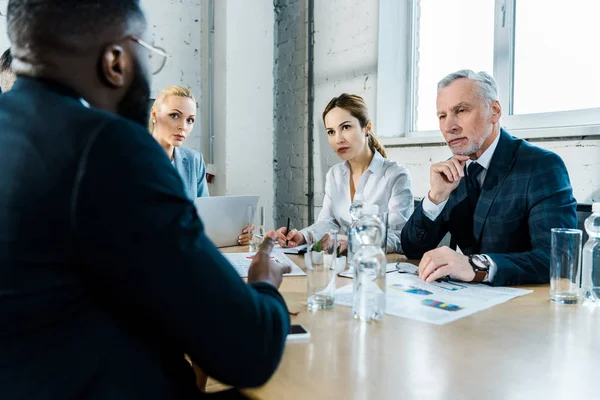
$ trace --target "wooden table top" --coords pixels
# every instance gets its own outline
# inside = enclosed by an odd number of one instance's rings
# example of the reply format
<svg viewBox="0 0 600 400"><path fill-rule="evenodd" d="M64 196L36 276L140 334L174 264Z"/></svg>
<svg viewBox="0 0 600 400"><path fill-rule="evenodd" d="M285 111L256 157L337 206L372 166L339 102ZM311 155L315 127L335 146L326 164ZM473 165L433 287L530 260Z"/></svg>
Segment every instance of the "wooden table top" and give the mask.
<svg viewBox="0 0 600 400"><path fill-rule="evenodd" d="M534 398L593 399L600 397L600 371L594 368L594 361L600 362L600 307L552 304L549 300L549 286L545 285L523 287L534 292L442 326L387 315L378 323L362 323L353 319L350 307L336 305L334 309L313 313L306 310L306 277L286 277L280 289L291 311L300 313L292 319L292 324L302 324L311 334L310 341L288 342L281 364L272 379L262 388L245 391L250 397L264 399L379 399L530 399ZM289 256L303 269L304 265L302 256ZM351 279L338 278L338 285L351 284ZM246 251L242 248L228 248L223 252Z"/></svg>

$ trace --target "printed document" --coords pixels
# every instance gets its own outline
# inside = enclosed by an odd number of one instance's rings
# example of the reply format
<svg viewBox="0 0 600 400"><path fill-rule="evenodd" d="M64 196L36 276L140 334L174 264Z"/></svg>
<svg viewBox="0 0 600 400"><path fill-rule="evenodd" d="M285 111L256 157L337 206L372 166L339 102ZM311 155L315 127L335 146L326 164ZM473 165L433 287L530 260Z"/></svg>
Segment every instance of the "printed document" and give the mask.
<svg viewBox="0 0 600 400"><path fill-rule="evenodd" d="M448 281L426 283L417 276L409 273L386 273L386 314L408 318L428 323L440 325L446 324L517 297L531 293L531 290L502 287L491 287L487 285ZM352 307L353 293L353 285L346 285L336 290L335 304Z"/></svg>

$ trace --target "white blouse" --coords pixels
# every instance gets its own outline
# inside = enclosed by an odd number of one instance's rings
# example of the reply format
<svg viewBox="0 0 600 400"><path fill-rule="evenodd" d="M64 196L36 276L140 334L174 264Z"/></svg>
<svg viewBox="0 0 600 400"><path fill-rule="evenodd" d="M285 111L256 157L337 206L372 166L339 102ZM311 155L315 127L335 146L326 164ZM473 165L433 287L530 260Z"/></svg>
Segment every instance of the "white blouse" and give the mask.
<svg viewBox="0 0 600 400"><path fill-rule="evenodd" d="M411 178L408 169L394 161L388 160L376 151L368 169L363 175L360 180L355 194L363 194L366 204L373 204L379 206L379 213L388 212L388 223L387 252L401 252L401 240L400 233L414 209ZM300 231L306 239L310 228L321 232L334 228L339 230L339 234L347 235L351 222L349 209L351 205L350 186L351 173L348 161L333 166L326 175L325 196L322 209L315 224Z"/></svg>

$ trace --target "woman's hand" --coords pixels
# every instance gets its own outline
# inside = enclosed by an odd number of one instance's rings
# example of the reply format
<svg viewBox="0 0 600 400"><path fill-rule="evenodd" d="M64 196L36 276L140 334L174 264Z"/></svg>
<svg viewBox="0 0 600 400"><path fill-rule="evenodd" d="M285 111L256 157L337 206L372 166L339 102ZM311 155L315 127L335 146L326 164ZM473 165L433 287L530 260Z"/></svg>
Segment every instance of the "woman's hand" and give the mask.
<svg viewBox="0 0 600 400"><path fill-rule="evenodd" d="M348 249L348 236L344 235L338 235L337 237L338 254L346 253Z"/></svg>
<svg viewBox="0 0 600 400"><path fill-rule="evenodd" d="M284 248L292 247L296 247L306 243L306 241L302 233L292 228L288 234L286 227L281 227L276 231L277 235L277 239L280 246Z"/></svg>
<svg viewBox="0 0 600 400"><path fill-rule="evenodd" d="M244 246L249 244L249 241L252 236L252 233L255 227L254 225L251 225L246 227L242 230L241 234L238 238L238 245L240 245Z"/></svg>

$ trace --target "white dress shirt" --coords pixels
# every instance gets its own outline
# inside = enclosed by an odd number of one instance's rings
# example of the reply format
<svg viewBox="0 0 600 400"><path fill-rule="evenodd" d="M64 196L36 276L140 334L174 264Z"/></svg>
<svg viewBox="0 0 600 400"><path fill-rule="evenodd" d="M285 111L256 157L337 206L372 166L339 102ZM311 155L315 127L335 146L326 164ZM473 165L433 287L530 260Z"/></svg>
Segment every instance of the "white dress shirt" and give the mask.
<svg viewBox="0 0 600 400"><path fill-rule="evenodd" d="M360 179L355 195L362 194L365 199L365 203L377 205L380 213L388 212L388 223L387 252L401 252L401 244L400 233L414 209L411 178L408 169L394 161L388 160L376 152L367 170ZM349 209L351 205L350 187L351 173L349 163L345 162L334 165L326 174L325 195L322 209L315 224L300 231L306 239L309 228L319 232L323 232L329 229L339 229L339 234L347 235L351 222Z"/></svg>
<svg viewBox="0 0 600 400"><path fill-rule="evenodd" d="M497 137L484 153L476 160L483 168L477 179L481 188L486 176L492 158L498 144L501 135L498 133ZM448 199L437 205L432 202L427 194L422 202L423 214L428 218L433 221L440 215L448 201ZM493 260L488 256L484 255L490 262L491 266L485 282L492 282L497 270L497 266ZM473 160L469 159L466 164L467 170Z"/></svg>

